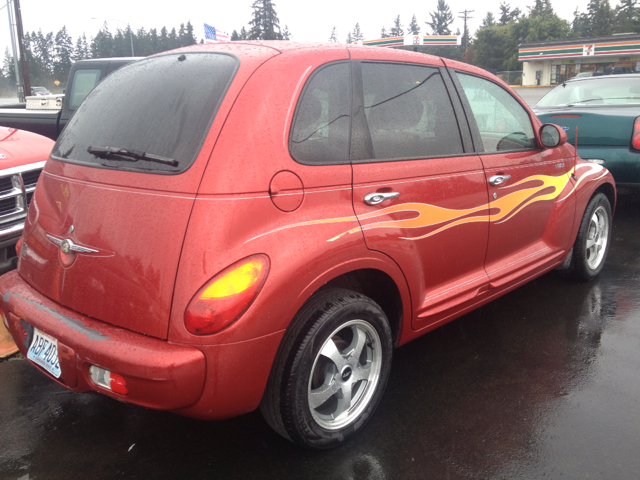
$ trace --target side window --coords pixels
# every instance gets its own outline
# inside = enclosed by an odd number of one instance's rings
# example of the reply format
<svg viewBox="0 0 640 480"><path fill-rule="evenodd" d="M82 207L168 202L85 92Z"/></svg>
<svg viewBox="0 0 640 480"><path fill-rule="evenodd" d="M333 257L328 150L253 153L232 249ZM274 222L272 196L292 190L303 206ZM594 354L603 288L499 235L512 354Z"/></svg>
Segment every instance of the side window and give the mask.
<svg viewBox="0 0 640 480"><path fill-rule="evenodd" d="M457 75L467 98L480 133L485 153L503 151L528 150L536 147L535 136L529 116L526 111L512 95L493 82L471 75L459 73Z"/></svg>
<svg viewBox="0 0 640 480"><path fill-rule="evenodd" d="M75 110L98 83L100 79L101 71L98 69L81 69L76 71L74 75L72 88L70 93L69 110Z"/></svg>
<svg viewBox="0 0 640 480"><path fill-rule="evenodd" d="M365 113L372 141L374 159L391 159L422 158L428 157L461 154L463 150L460 133L452 105L443 81L437 68L403 64L362 62L362 70Z"/></svg>
<svg viewBox="0 0 640 480"><path fill-rule="evenodd" d="M297 106L290 137L289 147L292 157L300 163L314 165L348 163L349 159L350 105L350 82L349 65L346 61L322 67L308 80Z"/></svg>

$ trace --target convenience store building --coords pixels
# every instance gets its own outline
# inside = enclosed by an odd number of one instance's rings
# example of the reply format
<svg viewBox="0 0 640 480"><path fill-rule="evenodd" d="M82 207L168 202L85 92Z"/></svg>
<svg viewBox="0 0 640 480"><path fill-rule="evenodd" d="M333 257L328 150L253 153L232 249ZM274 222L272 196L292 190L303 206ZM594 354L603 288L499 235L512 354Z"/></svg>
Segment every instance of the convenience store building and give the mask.
<svg viewBox="0 0 640 480"><path fill-rule="evenodd" d="M523 62L523 86L544 85L555 85L573 77L582 72L607 73L617 72L624 73L640 71L640 34L619 34L610 36L593 38L584 38L556 41L533 42L520 44L518 60Z"/></svg>

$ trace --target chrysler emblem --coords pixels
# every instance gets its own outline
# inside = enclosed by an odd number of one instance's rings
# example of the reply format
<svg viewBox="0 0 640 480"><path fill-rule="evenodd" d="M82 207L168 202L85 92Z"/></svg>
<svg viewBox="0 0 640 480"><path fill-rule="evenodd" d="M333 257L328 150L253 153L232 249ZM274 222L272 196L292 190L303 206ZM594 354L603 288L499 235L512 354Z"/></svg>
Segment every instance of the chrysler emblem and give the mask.
<svg viewBox="0 0 640 480"><path fill-rule="evenodd" d="M71 252L90 253L96 253L100 252L96 249L91 248L75 244L71 239L61 239L48 234L47 233L47 238L53 243L58 246L59 246L62 253L67 254Z"/></svg>
<svg viewBox="0 0 640 480"><path fill-rule="evenodd" d="M68 254L71 250L71 244L69 240L65 240L60 244L60 248L63 253Z"/></svg>

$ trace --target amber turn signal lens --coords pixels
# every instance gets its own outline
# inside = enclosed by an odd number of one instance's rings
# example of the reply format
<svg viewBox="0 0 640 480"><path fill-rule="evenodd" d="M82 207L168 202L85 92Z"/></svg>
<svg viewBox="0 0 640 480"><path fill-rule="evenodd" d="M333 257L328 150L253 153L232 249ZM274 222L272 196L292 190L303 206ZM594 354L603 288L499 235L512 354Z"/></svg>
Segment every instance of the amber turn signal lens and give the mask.
<svg viewBox="0 0 640 480"><path fill-rule="evenodd" d="M242 315L257 296L263 285L269 271L269 259L264 255L256 255L242 260L230 266L215 276L201 288L188 305L185 314L185 325L188 331L195 335L205 335L217 332L226 327Z"/></svg>

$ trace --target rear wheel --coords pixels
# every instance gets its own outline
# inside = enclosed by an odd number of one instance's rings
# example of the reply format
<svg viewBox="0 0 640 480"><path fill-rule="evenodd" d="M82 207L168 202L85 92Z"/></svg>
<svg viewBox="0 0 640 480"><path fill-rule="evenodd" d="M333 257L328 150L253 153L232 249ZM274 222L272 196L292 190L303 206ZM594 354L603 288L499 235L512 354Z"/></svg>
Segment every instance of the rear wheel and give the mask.
<svg viewBox="0 0 640 480"><path fill-rule="evenodd" d="M610 242L612 221L611 206L605 194L598 193L590 200L585 211L574 246L571 262L570 272L573 277L585 281L589 281L596 277L603 268L608 253Z"/></svg>
<svg viewBox="0 0 640 480"><path fill-rule="evenodd" d="M282 435L296 443L309 448L324 449L335 447L359 431L371 416L380 400L389 375L392 353L391 332L384 312L374 301L358 293L342 289L331 289L319 293L302 308L285 338L273 368L261 406L262 413L269 424Z"/></svg>

